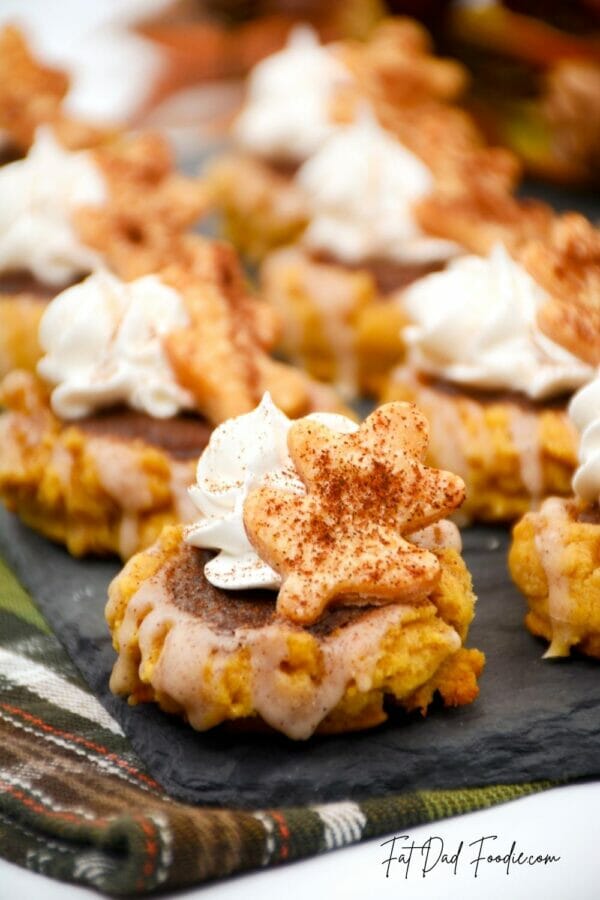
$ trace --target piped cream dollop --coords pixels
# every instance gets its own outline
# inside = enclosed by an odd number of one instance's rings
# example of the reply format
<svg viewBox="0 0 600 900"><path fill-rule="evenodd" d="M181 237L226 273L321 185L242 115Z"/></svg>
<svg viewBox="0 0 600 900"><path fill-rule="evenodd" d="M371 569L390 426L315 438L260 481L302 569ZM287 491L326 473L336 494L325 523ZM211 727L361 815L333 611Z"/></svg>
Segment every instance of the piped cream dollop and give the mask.
<svg viewBox="0 0 600 900"><path fill-rule="evenodd" d="M335 123L331 121L330 108L335 89L351 80L350 72L328 48L320 44L316 33L308 26L297 26L292 32L285 48L265 59L254 68L249 78L246 102L234 125L234 137L240 146L252 153L265 158L299 162L311 155L335 129Z"/></svg>
<svg viewBox="0 0 600 900"><path fill-rule="evenodd" d="M81 283L63 291L48 306L40 323L39 339L44 355L38 364L39 375L55 386L50 398L54 413L64 419L82 418L99 409L122 403L156 418L170 417L193 405L192 397L176 380L164 351L162 339L169 332L189 325L189 317L181 295L152 274L130 282L124 282L107 272L99 270Z"/></svg>
<svg viewBox="0 0 600 900"><path fill-rule="evenodd" d="M189 489L190 497L200 513L200 518L186 529L185 541L193 546L220 551L205 566L206 579L216 587L231 590L262 588L277 590L281 585L281 578L257 553L247 536L243 521L244 504L250 490L264 484L301 495L307 492L295 468L287 448L287 434L293 422L274 405L269 394L265 393L261 402L252 412L229 420L216 428L197 465L196 483ZM461 551L460 535L454 523L444 520L411 535L409 539L418 546L432 550L448 547ZM339 433L350 434L358 431L358 425L346 416L332 413L312 413L308 418L319 422Z"/></svg>
<svg viewBox="0 0 600 900"><path fill-rule="evenodd" d="M579 466L576 471L573 480L573 490L578 497L587 502L594 504L600 503L600 374L596 374L595 379L578 391L571 401L569 408L569 414L573 423L581 435L579 447Z"/></svg>
<svg viewBox="0 0 600 900"><path fill-rule="evenodd" d="M247 537L243 522L243 506L249 490L260 485L268 485L300 494L305 494L305 488L296 471L287 448L287 437L292 421L273 404L269 393L265 393L259 405L252 412L230 419L216 428L198 463L196 482L190 489L190 495L201 515L198 521L187 528L185 541L195 546L221 551L205 566L205 574L209 582L217 587L235 590L258 588L278 589L281 583L280 576L260 558ZM315 413L308 416L341 433L351 433L357 430L357 424L345 416L332 413Z"/></svg>
<svg viewBox="0 0 600 900"><path fill-rule="evenodd" d="M61 147L49 128L39 128L27 157L0 168L0 272L25 270L44 283L59 286L64 285L83 272L91 271L101 263L99 255L80 241L72 224L72 216L76 209L88 205L100 205L105 201L107 192L103 177L90 154L84 151L70 152Z"/></svg>
<svg viewBox="0 0 600 900"><path fill-rule="evenodd" d="M546 293L522 267L512 259L502 245L496 245L487 258L468 256L454 261L445 271L426 276L409 287L403 294L403 307L414 324L404 330L411 366L417 370L457 384L477 389L517 391L536 401L578 389L592 378L595 370L542 333L536 323L538 310L548 299Z"/></svg>
<svg viewBox="0 0 600 900"><path fill-rule="evenodd" d="M413 214L413 205L433 190L433 176L425 164L378 124L371 112L365 106L354 123L338 129L300 169L295 178L307 195L312 219L302 239L312 249L329 252L342 262L355 263L374 258L382 258L400 262L428 262L446 259L456 255L460 248L452 242L423 235Z"/></svg>

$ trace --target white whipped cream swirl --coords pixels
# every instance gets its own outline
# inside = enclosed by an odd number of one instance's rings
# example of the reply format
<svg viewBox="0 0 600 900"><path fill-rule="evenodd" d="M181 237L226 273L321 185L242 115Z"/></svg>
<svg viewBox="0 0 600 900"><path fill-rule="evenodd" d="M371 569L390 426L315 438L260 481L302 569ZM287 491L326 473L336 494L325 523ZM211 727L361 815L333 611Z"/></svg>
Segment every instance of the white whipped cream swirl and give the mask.
<svg viewBox="0 0 600 900"><path fill-rule="evenodd" d="M413 205L433 190L433 177L426 165L379 125L366 106L355 122L338 130L300 169L295 178L307 195L312 219L303 237L304 242L314 249L327 251L343 262L356 263L372 258L382 258L402 262L427 262L446 259L457 254L459 247L453 242L425 236L419 227L412 212Z"/></svg>
<svg viewBox="0 0 600 900"><path fill-rule="evenodd" d="M27 157L0 168L0 272L26 270L39 280L50 285L64 285L83 272L89 272L100 264L101 260L98 254L79 240L72 223L72 216L77 208L88 205L99 205L106 200L106 187L100 171L88 152L69 152L59 145L49 128L39 128Z"/></svg>
<svg viewBox="0 0 600 900"><path fill-rule="evenodd" d="M51 404L55 413L63 419L76 419L121 402L156 418L175 416L180 409L193 407L192 396L176 382L163 348L162 338L171 331L189 326L189 316L179 293L151 275L127 283L104 271L98 271L81 283L63 291L48 306L40 323L39 339L44 355L38 364L39 375L55 386L51 396Z"/></svg>
<svg viewBox="0 0 600 900"><path fill-rule="evenodd" d="M468 256L454 261L445 271L429 275L410 286L403 294L403 307L414 324L403 330L409 350L409 361L413 368L457 384L484 390L504 390L520 392L536 401L575 390L590 380L595 370L542 333L537 326L537 312L549 297L521 265L512 260L502 245L496 245L487 258Z"/></svg>
<svg viewBox="0 0 600 900"><path fill-rule="evenodd" d="M578 391L571 401L569 408L569 414L571 419L581 436L579 448L579 466L575 473L573 480L573 489L576 495L585 501L593 504L600 503L600 374L596 374L595 379Z"/></svg>
<svg viewBox="0 0 600 900"><path fill-rule="evenodd" d="M279 589L281 577L259 557L247 536L243 522L243 506L249 491L257 486L268 485L303 495L306 490L295 469L287 448L287 437L292 421L272 403L271 396L267 393L253 412L229 420L216 428L198 463L196 484L190 488L190 495L202 518L186 529L186 542L195 546L221 551L205 565L205 574L209 582L217 587L234 590L257 588ZM340 433L353 433L359 426L346 416L330 413L313 413L309 417Z"/></svg>
<svg viewBox="0 0 600 900"><path fill-rule="evenodd" d="M246 104L235 122L233 133L240 146L261 157L298 162L307 159L336 128L330 117L330 105L336 89L351 79L350 72L330 50L320 44L316 33L308 26L298 26L292 31L286 47L265 59L254 68L249 78Z"/></svg>

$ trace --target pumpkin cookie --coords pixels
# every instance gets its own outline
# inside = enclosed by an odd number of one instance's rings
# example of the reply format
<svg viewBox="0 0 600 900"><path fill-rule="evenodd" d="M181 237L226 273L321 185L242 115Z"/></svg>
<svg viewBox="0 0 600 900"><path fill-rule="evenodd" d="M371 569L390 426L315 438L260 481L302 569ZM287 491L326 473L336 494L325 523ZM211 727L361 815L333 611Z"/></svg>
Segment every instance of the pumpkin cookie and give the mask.
<svg viewBox="0 0 600 900"><path fill-rule="evenodd" d="M428 34L420 25L408 19L391 19L377 25L367 41L343 41L321 45L316 34L306 27L293 30L287 47L262 61L249 75L245 102L231 132L236 151L217 161L207 175L216 204L224 213L226 234L242 252L256 260L263 257L267 251L296 238L311 219L310 194L297 175L299 167L322 149L339 128L354 121L367 106L407 149L430 165L446 179L464 150L479 153L483 147L483 139L467 114L448 108L461 94L467 81L464 68L459 63L433 56ZM486 154L486 167L496 169L499 162L511 184L517 175L512 157L503 151ZM444 138L440 145L436 121L442 117ZM446 149L455 143L461 152Z"/></svg>
<svg viewBox="0 0 600 900"><path fill-rule="evenodd" d="M485 258L465 257L452 264L445 272L427 277L406 290L402 300L404 312L412 324L403 331L408 348L407 362L392 375L383 398L410 399L422 408L432 424L431 462L435 465L446 466L461 474L467 485L468 499L463 510L468 517L488 521L513 520L550 494L569 495L571 476L576 465L577 435L565 412L569 395L594 377L595 368L590 364L592 348L567 340L577 329L548 329L549 311L563 310L562 315L582 324L594 315L591 290L587 306L583 290L574 301L571 276L549 281L551 271L559 272L571 267L558 236L562 229L578 228L580 217L566 217L550 230L551 244L529 241L511 254L500 244ZM593 286L598 265L591 250L579 263L577 279ZM553 269L542 275L530 262L548 254L557 254Z"/></svg>
<svg viewBox="0 0 600 900"><path fill-rule="evenodd" d="M154 546L133 558L111 584L106 614L118 657L111 679L111 689L135 702L155 701L166 711L182 715L199 731L236 719L267 724L294 739L375 726L386 720L388 702L424 712L437 692L450 707L470 702L477 697L483 654L463 647L476 602L462 557L458 530L442 516L461 501L463 485L454 475L429 469L420 462L427 443L427 423L413 407L395 403L378 411L360 428L346 417L317 414L293 423L265 397L256 411L225 423L214 432L199 462L192 498L201 515L192 526L166 529ZM340 488L363 525L354 529L350 507L346 518L327 512ZM396 487L375 497L369 477L374 471ZM327 468L316 481L310 473L327 459ZM334 578L338 557L343 561L344 577ZM402 558L401 576L395 577L398 552Z"/></svg>
<svg viewBox="0 0 600 900"><path fill-rule="evenodd" d="M581 436L578 467L573 480L574 498L548 498L538 511L528 513L514 528L509 560L512 577L525 596L529 607L525 622L530 632L551 642L545 657L568 656L571 648L600 659L600 483L598 423L600 415L600 379L596 379L576 394L570 404L570 415Z"/></svg>
<svg viewBox="0 0 600 900"><path fill-rule="evenodd" d="M281 351L316 377L329 379L348 397L380 391L382 378L404 357L398 292L417 278L441 269L463 249L458 241L446 239L422 226L418 215L419 205L431 196L453 197L463 190L467 175L474 191L483 180L502 193L511 190L519 173L510 154L487 147L470 117L452 104L465 85L464 71L458 63L434 57L428 37L420 26L408 20L390 20L375 30L369 41L320 45L303 31L292 37L290 47L261 64L249 79L248 96L232 133L241 151L218 161L206 177L216 202L225 211L226 233L242 252L263 261L260 280L264 298L276 305L283 323ZM289 104L289 92L298 82L303 94Z"/></svg>
<svg viewBox="0 0 600 900"><path fill-rule="evenodd" d="M26 157L0 168L0 375L16 367L33 368L40 354L36 333L47 302L66 286L78 282L95 268L104 267L127 279L147 274L164 265L176 239L197 219L204 206L204 191L200 183L174 173L168 148L160 136L142 135L135 137L118 136L87 150L68 150L49 126L38 131Z"/></svg>
<svg viewBox="0 0 600 900"><path fill-rule="evenodd" d="M58 295L47 307L40 326L40 343L44 354L38 365L38 376L18 370L8 375L2 386L2 402L7 410L0 418L0 494L8 507L34 528L66 545L73 554L117 552L124 558L153 541L165 523L187 521L194 515L186 492L193 479L195 462L215 424L229 417L252 409L265 389L271 389L290 416L337 404L337 398L303 374L270 358L268 351L275 335L269 311L247 294L232 251L223 246L192 237L180 247L180 257L166 270L126 282L101 271Z"/></svg>

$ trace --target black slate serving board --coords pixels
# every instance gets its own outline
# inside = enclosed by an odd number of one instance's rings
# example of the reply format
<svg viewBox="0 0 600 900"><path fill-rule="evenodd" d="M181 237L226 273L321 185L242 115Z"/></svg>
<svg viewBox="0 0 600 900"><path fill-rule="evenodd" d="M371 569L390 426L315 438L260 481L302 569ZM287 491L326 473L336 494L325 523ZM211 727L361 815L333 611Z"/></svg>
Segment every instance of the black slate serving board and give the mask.
<svg viewBox="0 0 600 900"><path fill-rule="evenodd" d="M372 731L294 743L278 735L238 733L220 729L202 735L151 705L131 707L108 692L108 679L114 656L103 614L108 582L118 569L117 561L75 560L57 546L30 531L4 511L0 515L0 552L33 596L84 677L104 705L120 723L149 771L173 796L194 803L241 807L261 807L373 797L412 788L444 788L544 779L574 778L600 775L600 663L577 656L566 660L542 660L545 644L529 635L523 627L524 601L511 584L506 569L507 529L476 527L463 532L465 557L473 575L479 601L468 644L482 649L488 656L479 698L473 705L451 711L435 706L427 716L398 714L393 720Z"/></svg>

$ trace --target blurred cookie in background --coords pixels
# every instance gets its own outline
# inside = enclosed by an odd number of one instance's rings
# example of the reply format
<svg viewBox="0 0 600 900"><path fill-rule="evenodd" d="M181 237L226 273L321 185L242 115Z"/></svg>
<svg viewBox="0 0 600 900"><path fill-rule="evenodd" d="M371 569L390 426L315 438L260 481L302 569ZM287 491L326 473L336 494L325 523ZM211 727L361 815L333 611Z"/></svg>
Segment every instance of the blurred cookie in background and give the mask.
<svg viewBox="0 0 600 900"><path fill-rule="evenodd" d="M563 183L576 184L600 184L600 4L595 0L566 0L550 3L533 0L509 0L509 2L459 3L453 4L442 41L444 52L458 57L466 64L472 75L471 91L467 102L492 141L507 145L520 156L530 174Z"/></svg>
<svg viewBox="0 0 600 900"><path fill-rule="evenodd" d="M333 0L324 3L317 0L180 0L167 5L163 14L146 22L136 30L160 51L164 64L160 77L155 83L146 109L152 126L178 129L184 152L187 148L181 133L182 126L189 130L192 145L199 137L205 142L224 135L242 101L242 80L255 64L284 46L292 29L299 23L310 24L323 40L353 37L364 38L385 12L385 4L380 0Z"/></svg>

